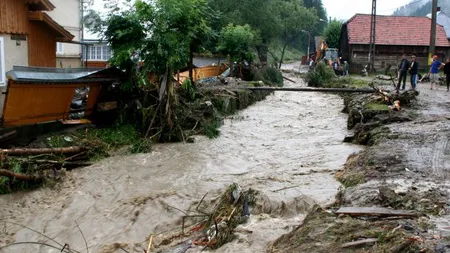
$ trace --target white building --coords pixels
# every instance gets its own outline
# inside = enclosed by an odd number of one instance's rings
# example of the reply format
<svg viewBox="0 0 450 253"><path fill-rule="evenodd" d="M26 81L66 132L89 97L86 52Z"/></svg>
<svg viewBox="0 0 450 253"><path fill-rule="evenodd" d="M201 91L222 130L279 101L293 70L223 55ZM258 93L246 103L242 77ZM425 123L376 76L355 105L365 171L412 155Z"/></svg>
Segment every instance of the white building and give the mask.
<svg viewBox="0 0 450 253"><path fill-rule="evenodd" d="M73 42L81 41L81 4L82 0L52 0L52 2L56 8L52 11L47 13L48 15L72 34L75 35ZM67 43L63 43L57 42L57 58L56 67L69 68L79 68L82 64L81 60L82 50L81 46L79 44Z"/></svg>

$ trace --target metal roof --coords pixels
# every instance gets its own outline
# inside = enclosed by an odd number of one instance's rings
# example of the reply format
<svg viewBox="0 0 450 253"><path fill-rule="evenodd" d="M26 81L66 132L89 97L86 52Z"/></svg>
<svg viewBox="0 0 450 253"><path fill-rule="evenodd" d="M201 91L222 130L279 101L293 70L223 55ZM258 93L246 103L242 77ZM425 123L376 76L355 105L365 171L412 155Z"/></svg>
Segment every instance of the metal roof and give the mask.
<svg viewBox="0 0 450 253"><path fill-rule="evenodd" d="M447 38L450 39L450 18L447 14L442 11L439 11L437 14L437 24L443 26L446 33ZM433 15L429 14L427 16L428 18L432 18L430 17Z"/></svg>
<svg viewBox="0 0 450 253"><path fill-rule="evenodd" d="M26 81L51 83L58 82L77 82L86 81L86 79L95 74L102 74L111 73L111 76L106 78L104 77L100 78L103 80L109 79L110 80L118 79L123 73L122 71L116 68L109 68L105 69L97 68L52 68L30 67L14 66L12 70L6 73L7 78L15 81L20 82Z"/></svg>

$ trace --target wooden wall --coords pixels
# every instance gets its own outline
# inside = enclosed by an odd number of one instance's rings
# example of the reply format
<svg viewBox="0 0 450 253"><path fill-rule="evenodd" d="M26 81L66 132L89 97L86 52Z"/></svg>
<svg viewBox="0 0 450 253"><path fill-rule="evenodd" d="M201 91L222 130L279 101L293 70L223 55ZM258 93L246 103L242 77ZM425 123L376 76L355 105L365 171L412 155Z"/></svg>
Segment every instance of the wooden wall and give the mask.
<svg viewBox="0 0 450 253"><path fill-rule="evenodd" d="M50 67L56 67L56 36L49 28L44 22L35 21L30 23L31 32L28 37L28 46L29 66Z"/></svg>
<svg viewBox="0 0 450 253"><path fill-rule="evenodd" d="M79 87L89 86L90 88L86 109L86 115L90 115L98 101L98 97L101 90L101 84L97 83L77 84L20 84L10 81L8 87L8 92L6 96L6 101L3 110L3 127L9 127L27 125L59 120L63 120L68 118L70 106L75 93L75 89Z"/></svg>
<svg viewBox="0 0 450 253"><path fill-rule="evenodd" d="M28 23L29 23L28 18L28 8L23 0L0 0L0 33L13 34L27 34L29 30Z"/></svg>
<svg viewBox="0 0 450 253"><path fill-rule="evenodd" d="M428 47L422 46L377 46L376 49L375 68L378 72L382 72L389 65L391 65L391 71L395 71L397 69L398 65L402 58L402 54L407 54L409 60L411 60L411 55L416 55L416 59L419 64L419 71L426 71L428 68ZM342 52L344 60L348 60L350 64L350 73L360 73L363 68L368 62L369 45L350 45L347 52ZM437 47L436 52L442 61L444 61L445 57L449 57L449 48L441 48Z"/></svg>
<svg viewBox="0 0 450 253"><path fill-rule="evenodd" d="M87 60L89 61L85 62L85 66L91 68L105 68L110 64L106 61L99 61Z"/></svg>

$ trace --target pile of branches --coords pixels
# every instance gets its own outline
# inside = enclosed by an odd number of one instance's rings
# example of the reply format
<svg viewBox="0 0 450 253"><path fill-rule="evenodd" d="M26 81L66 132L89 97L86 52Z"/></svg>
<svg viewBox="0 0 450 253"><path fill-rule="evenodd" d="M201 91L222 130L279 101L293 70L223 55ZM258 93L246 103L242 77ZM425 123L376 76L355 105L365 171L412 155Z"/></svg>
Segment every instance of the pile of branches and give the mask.
<svg viewBox="0 0 450 253"><path fill-rule="evenodd" d="M0 149L0 162L1 166L0 171L0 176L9 178L12 183L17 180L24 181L28 181L34 183L40 183L46 175L45 171L50 170L54 171L64 169L72 169L92 165L88 161L89 158L87 154L88 148L76 146L68 146L70 147L52 148L24 148Z"/></svg>

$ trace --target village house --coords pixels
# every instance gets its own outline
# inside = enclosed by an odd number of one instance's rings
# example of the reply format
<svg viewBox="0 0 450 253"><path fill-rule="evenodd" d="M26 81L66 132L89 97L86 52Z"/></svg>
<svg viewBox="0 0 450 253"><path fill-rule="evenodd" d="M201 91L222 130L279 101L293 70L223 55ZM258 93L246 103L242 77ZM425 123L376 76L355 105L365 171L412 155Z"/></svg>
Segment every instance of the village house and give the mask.
<svg viewBox="0 0 450 253"><path fill-rule="evenodd" d="M112 55L110 46L108 45L106 41L102 41L97 35L85 29L84 33L84 37L82 42L86 45L83 49L82 56L83 62L83 66L87 67L104 68L109 65L108 61L111 59Z"/></svg>
<svg viewBox="0 0 450 253"><path fill-rule="evenodd" d="M450 39L450 18L447 14L442 11L438 11L437 16L437 24L441 25L443 26L446 33L448 39ZM431 18L432 15L430 14L428 14L427 17Z"/></svg>
<svg viewBox="0 0 450 253"><path fill-rule="evenodd" d="M377 16L376 33L376 44L375 69L381 71L385 69L390 65L392 70L396 69L399 62L403 54L412 55L416 55L422 70L427 67L431 29L431 20L426 17L386 16ZM363 14L356 14L342 26L340 41L340 50L343 59L349 61L351 73L359 73L368 62L370 42L370 37L371 15ZM431 53L438 55L442 60L447 56L450 56L450 42L442 25L437 25L436 40L436 51Z"/></svg>
<svg viewBox="0 0 450 253"><path fill-rule="evenodd" d="M81 40L81 7L82 1L78 0L51 0L52 4L55 6L54 10L47 12L49 16L73 35L74 35L73 41L77 42ZM56 67L65 68L77 68L81 66L81 45L75 43L71 43L57 42L56 51Z"/></svg>
<svg viewBox="0 0 450 253"><path fill-rule="evenodd" d="M5 73L16 66L56 67L56 60L57 42L68 42L73 40L74 36L51 18L47 13L55 9L55 6L48 0L0 0L0 86L5 86L7 82Z"/></svg>

